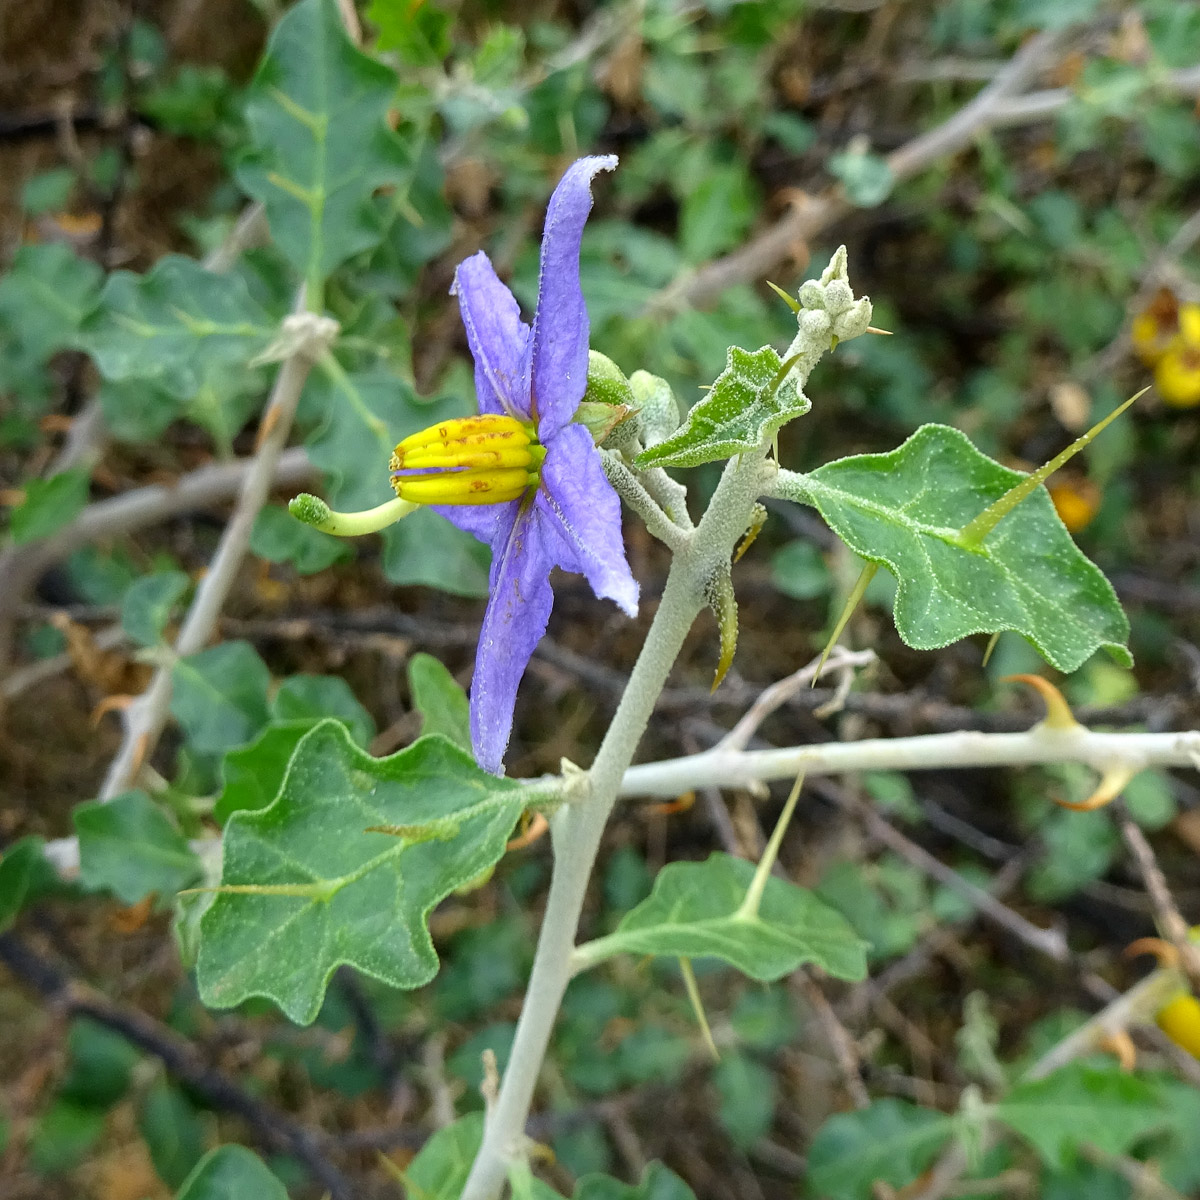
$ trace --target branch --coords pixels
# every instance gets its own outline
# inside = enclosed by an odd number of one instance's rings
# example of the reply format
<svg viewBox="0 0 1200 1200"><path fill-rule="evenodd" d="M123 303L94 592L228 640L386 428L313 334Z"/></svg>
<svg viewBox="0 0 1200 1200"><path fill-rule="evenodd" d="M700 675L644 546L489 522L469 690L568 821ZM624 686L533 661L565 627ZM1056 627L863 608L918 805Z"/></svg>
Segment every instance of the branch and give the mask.
<svg viewBox="0 0 1200 1200"><path fill-rule="evenodd" d="M1143 769L1151 766L1200 768L1200 731L1176 733L1111 733L1084 729L1052 730L1039 725L1024 733L983 733L971 731L755 751L713 749L697 755L630 767L620 789L620 797L645 796L672 797L701 786L744 788L755 783L794 777L801 770L811 777L868 770L930 770L960 767L1023 766L1074 761L1103 770L1115 764Z"/></svg>
<svg viewBox="0 0 1200 1200"><path fill-rule="evenodd" d="M280 367L260 428L258 451L244 475L238 501L207 572L198 587L175 644L174 657L184 657L203 649L215 627L222 607L247 551L255 519L267 499L291 427L299 397L315 358L326 350L338 328L331 319L302 311L303 296L294 314L284 323L284 334L292 333L299 341ZM100 799L110 799L128 787L156 743L166 722L171 692L171 666L159 666L147 691L124 711L124 733L122 743L101 788Z"/></svg>
<svg viewBox="0 0 1200 1200"><path fill-rule="evenodd" d="M1060 46L1070 31L1044 33L1030 40L967 105L935 128L917 136L887 156L887 162L897 182L913 177L941 158L958 152L987 130L1032 124L1052 118L1077 96L1066 87L1016 94L1035 76L1049 54ZM642 315L666 314L686 306L703 307L731 285L760 279L787 256L796 244L810 241L853 209L839 185L814 196L805 194L783 217L738 250L706 264L672 283L648 300ZM1163 90L1181 96L1200 95L1200 66L1172 71L1158 84Z"/></svg>

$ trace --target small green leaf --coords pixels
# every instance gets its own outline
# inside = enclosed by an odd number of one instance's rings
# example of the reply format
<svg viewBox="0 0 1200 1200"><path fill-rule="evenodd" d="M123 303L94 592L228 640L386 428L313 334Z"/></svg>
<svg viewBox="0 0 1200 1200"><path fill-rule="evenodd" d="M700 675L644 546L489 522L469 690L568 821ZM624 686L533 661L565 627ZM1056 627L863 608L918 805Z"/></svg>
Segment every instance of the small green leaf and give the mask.
<svg viewBox="0 0 1200 1200"><path fill-rule="evenodd" d="M838 978L856 980L865 977L865 946L842 916L806 890L776 877L768 877L757 916L740 914L740 908L756 872L754 864L719 853L702 862L670 862L656 877L651 896L624 916L614 933L579 946L576 953L580 966L588 967L618 953L695 958L709 956L721 959L753 978L764 982L779 978L810 961Z"/></svg>
<svg viewBox="0 0 1200 1200"><path fill-rule="evenodd" d="M490 555L489 548L469 534L457 528L429 508L423 508L383 532L384 553L383 564L387 579L396 585L432 587L451 594L472 597L487 596Z"/></svg>
<svg viewBox="0 0 1200 1200"><path fill-rule="evenodd" d="M281 17L247 95L246 118L252 134L253 153L238 169L238 181L248 194L265 205L274 241L309 285L309 306L320 307L322 286L329 274L350 256L376 244L384 229L371 197L379 186L400 181L407 159L401 142L386 124L387 112L396 94L397 78L390 69L357 49L348 36L334 0L302 0Z"/></svg>
<svg viewBox="0 0 1200 1200"><path fill-rule="evenodd" d="M30 1138L29 1159L34 1170L41 1175L55 1175L71 1170L83 1160L104 1131L106 1113L104 1109L59 1099L39 1118Z"/></svg>
<svg viewBox="0 0 1200 1200"><path fill-rule="evenodd" d="M327 569L336 562L352 558L355 551L345 541L322 532L296 519L283 507L268 504L258 514L252 532L250 546L251 552L271 563L290 563L300 575L314 574Z"/></svg>
<svg viewBox="0 0 1200 1200"><path fill-rule="evenodd" d="M404 1172L404 1180L409 1200L459 1200L469 1172L482 1140L484 1116L480 1113L471 1113L440 1129L432 1135Z"/></svg>
<svg viewBox="0 0 1200 1200"><path fill-rule="evenodd" d="M311 730L317 722L307 719L269 725L256 739L227 753L223 761L223 789L214 806L214 818L223 824L235 811L261 809L270 804L278 794L293 753L303 736Z"/></svg>
<svg viewBox="0 0 1200 1200"><path fill-rule="evenodd" d="M327 717L335 718L343 723L359 745L365 746L375 734L375 722L365 708L360 704L347 682L339 676L299 674L290 676L282 683L269 703L272 722L294 722L304 720L315 722Z"/></svg>
<svg viewBox="0 0 1200 1200"><path fill-rule="evenodd" d="M866 152L849 151L831 156L828 164L830 172L841 182L851 203L858 207L869 208L879 206L891 193L895 184L895 177L886 160L880 156Z"/></svg>
<svg viewBox="0 0 1200 1200"><path fill-rule="evenodd" d="M659 1162L651 1162L646 1167L639 1183L635 1185L626 1185L609 1176L599 1175L586 1175L578 1181L572 1200L695 1200L695 1195L685 1182Z"/></svg>
<svg viewBox="0 0 1200 1200"><path fill-rule="evenodd" d="M832 1116L817 1133L809 1149L808 1160L810 1194L823 1200L871 1200L877 1181L901 1188L920 1176L953 1133L952 1118L932 1110L920 1108L906 1101L888 1098L874 1102L864 1110Z"/></svg>
<svg viewBox="0 0 1200 1200"><path fill-rule="evenodd" d="M11 926L27 901L41 890L41 885L53 879L53 871L44 859L44 842L40 837L28 836L19 840L5 849L0 856L0 933Z"/></svg>
<svg viewBox="0 0 1200 1200"><path fill-rule="evenodd" d="M420 652L410 658L408 664L408 676L413 706L422 716L421 735L439 734L464 749L471 750L468 695L444 665L432 655Z"/></svg>
<svg viewBox="0 0 1200 1200"><path fill-rule="evenodd" d="M89 1018L78 1018L72 1022L67 1039L69 1069L59 1088L60 1095L71 1102L90 1106L107 1107L119 1100L128 1091L133 1070L139 1059L138 1053L132 1044L119 1034Z"/></svg>
<svg viewBox="0 0 1200 1200"><path fill-rule="evenodd" d="M343 962L394 987L418 987L433 977L439 964L426 927L427 914L446 896L498 862L530 793L522 785L482 772L465 752L439 737L425 738L388 759L374 759L356 746L340 722L319 723L297 746L278 797L267 809L233 814L225 830L222 889L203 919L198 974L201 996L212 1007L230 1007L253 995L273 999L294 1022L308 1024L317 1015L328 980ZM409 836L391 836L367 830L394 825L414 831Z"/></svg>
<svg viewBox="0 0 1200 1200"><path fill-rule="evenodd" d="M75 346L80 325L97 302L102 272L95 263L78 258L65 243L23 246L18 251L8 271L0 281L0 324L11 329L27 354L36 361L43 361L54 352Z"/></svg>
<svg viewBox="0 0 1200 1200"><path fill-rule="evenodd" d="M25 486L25 495L21 504L11 512L10 531L14 542L21 544L49 536L71 521L86 505L90 484L90 473L87 469L79 468L61 472L47 478L30 480Z"/></svg>
<svg viewBox="0 0 1200 1200"><path fill-rule="evenodd" d="M163 633L176 603L180 600L190 585L190 578L182 571L166 571L139 578L127 591L122 601L121 612L121 624L126 634L139 645L148 647L157 645L163 640Z"/></svg>
<svg viewBox="0 0 1200 1200"><path fill-rule="evenodd" d="M270 681L269 670L247 642L233 641L220 644L179 660L173 668L171 711L182 727L194 750L200 754L219 754L251 740L267 721L267 692Z"/></svg>
<svg viewBox="0 0 1200 1200"><path fill-rule="evenodd" d="M107 802L90 802L77 806L72 815L79 840L81 882L91 890L111 890L124 904L134 904L153 892L169 896L193 883L201 873L199 861L184 837L163 812L144 792L130 791Z"/></svg>
<svg viewBox="0 0 1200 1200"><path fill-rule="evenodd" d="M720 1122L735 1144L744 1149L754 1144L770 1131L774 1118L776 1099L775 1079L773 1073L764 1066L746 1055L735 1053L724 1056L714 1070L713 1078L720 1100L718 1112Z"/></svg>
<svg viewBox="0 0 1200 1200"><path fill-rule="evenodd" d="M244 367L275 336L275 324L250 293L245 282L237 275L212 273L185 256L166 255L145 276L119 270L109 277L98 308L82 327L82 341L106 379L118 383L133 380L147 381L182 399L194 397L212 372Z"/></svg>
<svg viewBox="0 0 1200 1200"><path fill-rule="evenodd" d="M972 634L1010 631L1022 634L1057 670L1073 671L1102 646L1128 665L1128 622L1106 577L1076 548L1044 489L1039 488L999 522L980 545L968 547L959 540L960 530L1024 477L982 454L957 429L927 424L894 452L853 456L833 462L796 479L794 498L811 503L850 548L870 562L886 566L897 578L895 625L905 643L918 649L936 649Z"/></svg>
<svg viewBox="0 0 1200 1200"><path fill-rule="evenodd" d="M205 1148L205 1130L196 1109L178 1088L160 1078L151 1086L142 1099L138 1119L138 1128L148 1147L153 1164L160 1178L171 1188L179 1187L203 1156Z"/></svg>
<svg viewBox="0 0 1200 1200"><path fill-rule="evenodd" d="M788 376L779 354L769 346L751 352L733 346L728 350L727 365L706 396L693 406L679 432L638 455L637 466L690 467L760 447L786 423L808 412L811 402L798 390L794 376Z"/></svg>
<svg viewBox="0 0 1200 1200"><path fill-rule="evenodd" d="M250 1150L237 1145L225 1145L212 1150L199 1162L180 1188L175 1200L288 1200L287 1193L282 1184Z"/></svg>
<svg viewBox="0 0 1200 1200"><path fill-rule="evenodd" d="M1113 1067L1098 1067L1084 1063L1072 1063L1044 1079L1017 1084L995 1107L995 1117L1028 1140L1050 1168L1064 1168L1074 1162L1076 1151L1083 1146L1094 1146L1109 1154L1125 1154L1142 1136L1169 1123L1169 1114L1160 1089L1150 1080L1131 1076Z"/></svg>

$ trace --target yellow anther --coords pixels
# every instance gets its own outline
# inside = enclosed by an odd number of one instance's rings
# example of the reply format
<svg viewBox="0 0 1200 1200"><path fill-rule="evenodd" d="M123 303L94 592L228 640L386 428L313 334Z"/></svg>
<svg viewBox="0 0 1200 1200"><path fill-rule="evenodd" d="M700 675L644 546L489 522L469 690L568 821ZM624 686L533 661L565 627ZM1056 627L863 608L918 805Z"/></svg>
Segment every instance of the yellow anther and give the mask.
<svg viewBox="0 0 1200 1200"><path fill-rule="evenodd" d="M537 484L545 450L535 440L533 426L506 415L488 415L444 421L402 440L396 447L391 460L392 487L403 500L421 504L472 505L502 503L519 498L530 486Z"/></svg>
<svg viewBox="0 0 1200 1200"><path fill-rule="evenodd" d="M478 505L502 503L519 498L530 485L537 483L537 477L521 467L491 470L450 471L414 477L394 476L391 483L398 496L410 502L431 505Z"/></svg>
<svg viewBox="0 0 1200 1200"><path fill-rule="evenodd" d="M528 445L534 440L531 426L507 415L484 415L473 417L451 419L429 427L402 440L395 448L395 456L403 464L412 450L439 445L448 451L451 446L464 450L469 446L480 449Z"/></svg>

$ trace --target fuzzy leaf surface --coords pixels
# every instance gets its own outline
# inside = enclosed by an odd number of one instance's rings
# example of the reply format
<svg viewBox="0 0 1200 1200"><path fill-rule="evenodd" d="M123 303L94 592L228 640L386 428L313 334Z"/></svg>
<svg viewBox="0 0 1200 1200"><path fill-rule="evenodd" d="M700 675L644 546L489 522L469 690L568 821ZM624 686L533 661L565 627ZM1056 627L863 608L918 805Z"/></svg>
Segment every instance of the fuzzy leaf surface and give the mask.
<svg viewBox="0 0 1200 1200"><path fill-rule="evenodd" d="M247 1200L250 1196L256 1200L287 1200L287 1193L283 1185L253 1152L239 1145L225 1145L212 1150L199 1162L180 1188L175 1200Z"/></svg>
<svg viewBox="0 0 1200 1200"><path fill-rule="evenodd" d="M439 737L424 738L389 758L375 759L358 747L342 724L332 720L317 725L297 744L277 799L266 809L234 813L225 830L222 886L268 887L269 893L220 892L203 918L197 977L205 1004L224 1009L255 995L273 999L292 1020L306 1025L316 1017L330 976L345 963L391 986L413 988L429 981L439 965L427 928L428 913L449 893L474 879L497 862L529 794L520 784L482 772L466 752ZM377 826L404 826L406 834L366 832Z"/></svg>
<svg viewBox="0 0 1200 1200"><path fill-rule="evenodd" d="M193 260L179 255L166 255L144 276L125 271L113 272L103 289L99 305L84 324L81 334L82 346L94 357L104 378L117 384L133 380L154 384L179 399L192 399L212 374L246 366L275 336L275 323L251 294L245 282L237 275L212 273Z"/></svg>
<svg viewBox="0 0 1200 1200"><path fill-rule="evenodd" d="M238 171L238 181L247 193L264 204L274 241L309 285L311 303L317 302L325 278L347 258L374 245L384 233L382 223L371 197L378 186L401 179L407 158L401 142L385 122L396 91L397 78L389 68L355 48L347 34L334 0L302 0L283 16L269 39L266 52L249 91L246 112L254 150Z"/></svg>
<svg viewBox="0 0 1200 1200"><path fill-rule="evenodd" d="M1102 647L1128 666L1132 661L1125 646L1130 626L1110 583L1074 544L1044 488L1037 489L1011 512L975 548L962 544L957 532L1024 477L980 453L963 433L943 425L925 425L894 452L853 456L833 462L799 478L798 490L852 550L868 561L886 566L898 579L894 615L899 636L914 649L935 649L976 633L1014 632L1023 635L1050 664L1064 672L1073 671Z"/></svg>
<svg viewBox="0 0 1200 1200"><path fill-rule="evenodd" d="M691 467L757 448L775 434L788 421L809 412L810 400L797 388L794 376L777 383L783 364L778 352L768 346L752 352L736 347L729 348L726 366L706 396L693 406L678 432L637 456L638 467Z"/></svg>
<svg viewBox="0 0 1200 1200"><path fill-rule="evenodd" d="M810 1194L823 1200L872 1200L878 1181L899 1188L909 1184L925 1170L953 1132L953 1119L935 1110L922 1108L903 1100L886 1097L859 1111L834 1115L818 1131L810 1147L808 1157Z"/></svg>
<svg viewBox="0 0 1200 1200"><path fill-rule="evenodd" d="M1169 1123L1170 1115L1163 1096L1153 1080L1139 1078L1112 1068L1097 1067L1086 1063L1072 1063L1044 1079L1017 1084L996 1106L996 1117L1032 1144L1049 1167L1060 1169L1072 1165L1079 1147L1090 1145L1110 1154L1125 1154L1142 1136Z"/></svg>
<svg viewBox="0 0 1200 1200"><path fill-rule="evenodd" d="M739 910L755 873L754 864L718 852L705 861L668 863L657 875L651 895L624 916L614 933L582 945L576 953L588 967L617 953L694 958L708 956L721 959L752 978L764 982L778 979L805 963L815 963L835 977L856 980L866 976L865 945L844 918L810 892L774 876L768 879L757 916L740 916Z"/></svg>

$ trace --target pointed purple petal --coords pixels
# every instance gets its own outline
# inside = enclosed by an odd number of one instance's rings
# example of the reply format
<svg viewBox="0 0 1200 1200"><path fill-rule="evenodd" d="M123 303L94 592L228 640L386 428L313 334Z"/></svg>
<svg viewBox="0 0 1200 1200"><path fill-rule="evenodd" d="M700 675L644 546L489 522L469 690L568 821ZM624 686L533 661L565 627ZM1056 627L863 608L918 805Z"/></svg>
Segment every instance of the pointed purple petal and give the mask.
<svg viewBox="0 0 1200 1200"><path fill-rule="evenodd" d="M620 501L604 474L600 458L589 432L581 425L567 425L548 446L536 502L558 534L561 548L556 562L565 569L585 575L597 596L612 599L631 617L637 614L639 588L627 563L623 543Z"/></svg>
<svg viewBox="0 0 1200 1200"><path fill-rule="evenodd" d="M532 390L541 439L549 438L570 421L585 391L588 359L589 322L580 283L579 256L583 227L592 205L591 180L600 170L612 170L618 162L614 155L578 159L563 176L549 201L542 244L537 307L532 334Z"/></svg>
<svg viewBox="0 0 1200 1200"><path fill-rule="evenodd" d="M527 420L530 416L527 346L530 330L521 320L517 302L509 290L497 276L486 254L480 251L457 266L451 292L458 297L463 322L474 361L479 413L484 414L507 414Z"/></svg>
<svg viewBox="0 0 1200 1200"><path fill-rule="evenodd" d="M490 596L482 625L470 695L470 724L473 748L480 767L499 774L510 735L518 686L532 653L545 631L554 598L548 578L552 565L553 532L543 527L545 516L533 504L518 516L503 543L494 545Z"/></svg>
<svg viewBox="0 0 1200 1200"><path fill-rule="evenodd" d="M433 510L454 525L494 548L498 542L507 540L511 526L520 508L520 501L515 500L506 503L490 505L433 505Z"/></svg>

